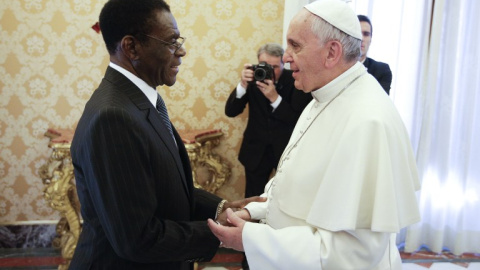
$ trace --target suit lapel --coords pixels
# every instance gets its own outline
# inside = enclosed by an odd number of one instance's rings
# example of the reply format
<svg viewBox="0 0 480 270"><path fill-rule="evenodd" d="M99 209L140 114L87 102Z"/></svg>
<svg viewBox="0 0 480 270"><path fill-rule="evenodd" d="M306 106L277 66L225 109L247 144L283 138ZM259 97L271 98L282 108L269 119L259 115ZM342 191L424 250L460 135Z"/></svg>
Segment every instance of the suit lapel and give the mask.
<svg viewBox="0 0 480 270"><path fill-rule="evenodd" d="M189 186L188 186L183 164L179 154L179 150L176 145L157 111L150 102L143 92L132 82L122 74L109 66L105 75L105 79L106 79L117 85L122 92L142 111L146 114L147 120L150 124L155 132L167 147L175 161L177 169L181 175L182 181L186 192L189 194ZM177 139L177 144L183 144L183 141ZM191 180L191 173L189 178Z"/></svg>

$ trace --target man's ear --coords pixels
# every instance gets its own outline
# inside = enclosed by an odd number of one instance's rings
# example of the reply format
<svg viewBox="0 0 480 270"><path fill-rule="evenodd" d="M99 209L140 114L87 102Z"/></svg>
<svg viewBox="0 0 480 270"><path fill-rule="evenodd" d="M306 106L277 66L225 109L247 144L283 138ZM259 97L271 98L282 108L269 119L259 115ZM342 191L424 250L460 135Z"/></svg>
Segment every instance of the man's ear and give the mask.
<svg viewBox="0 0 480 270"><path fill-rule="evenodd" d="M327 68L329 68L333 67L340 61L343 56L343 49L342 45L339 41L335 40L330 40L332 41L328 41L325 45L328 49L328 52L327 57L325 60L325 64Z"/></svg>
<svg viewBox="0 0 480 270"><path fill-rule="evenodd" d="M125 35L122 39L120 43L120 47L124 55L131 60L137 60L139 57L139 53L141 49L141 45L139 41L134 37L130 35Z"/></svg>

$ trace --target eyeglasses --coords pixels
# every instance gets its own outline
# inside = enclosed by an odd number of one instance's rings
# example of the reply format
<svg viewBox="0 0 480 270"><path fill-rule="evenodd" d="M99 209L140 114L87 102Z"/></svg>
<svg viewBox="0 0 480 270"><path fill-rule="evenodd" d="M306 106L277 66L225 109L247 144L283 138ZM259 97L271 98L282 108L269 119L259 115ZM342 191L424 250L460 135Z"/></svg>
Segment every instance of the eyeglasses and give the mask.
<svg viewBox="0 0 480 270"><path fill-rule="evenodd" d="M173 42L167 42L156 37L149 35L141 33L144 35L155 40L159 41L165 45L170 46L172 46L176 48L173 53L174 54L181 48L184 43L186 39L185 37L179 37Z"/></svg>

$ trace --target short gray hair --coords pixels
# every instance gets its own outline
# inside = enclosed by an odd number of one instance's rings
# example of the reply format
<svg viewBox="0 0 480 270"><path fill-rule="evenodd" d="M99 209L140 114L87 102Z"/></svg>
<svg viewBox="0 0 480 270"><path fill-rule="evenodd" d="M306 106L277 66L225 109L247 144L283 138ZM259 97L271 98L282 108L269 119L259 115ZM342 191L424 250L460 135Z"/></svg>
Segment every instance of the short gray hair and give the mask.
<svg viewBox="0 0 480 270"><path fill-rule="evenodd" d="M257 58L263 53L267 53L268 55L282 58L284 53L284 50L280 44L274 43L267 43L259 48L257 52ZM283 58L281 61L283 62Z"/></svg>
<svg viewBox="0 0 480 270"><path fill-rule="evenodd" d="M358 60L361 55L361 43L362 41L347 34L335 27L318 16L312 15L313 17L311 27L312 32L319 38L320 42L324 44L329 41L334 40L338 40L342 44L343 50L343 56L346 61L349 62Z"/></svg>

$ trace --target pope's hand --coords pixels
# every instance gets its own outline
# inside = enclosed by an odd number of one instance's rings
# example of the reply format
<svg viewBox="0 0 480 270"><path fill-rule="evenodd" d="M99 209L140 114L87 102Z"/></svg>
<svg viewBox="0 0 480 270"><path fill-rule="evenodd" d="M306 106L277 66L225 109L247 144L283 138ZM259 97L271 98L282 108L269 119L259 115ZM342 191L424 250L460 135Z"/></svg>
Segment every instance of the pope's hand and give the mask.
<svg viewBox="0 0 480 270"><path fill-rule="evenodd" d="M253 202L264 202L268 199L266 197L254 196L247 198L238 200L231 202L226 202L224 205L224 209L230 208L235 209L241 209L245 207L248 203Z"/></svg>
<svg viewBox="0 0 480 270"><path fill-rule="evenodd" d="M240 251L244 251L242 239L242 234L243 228L245 224L245 221L236 215L231 209L227 209L226 212L227 216L227 220L231 225L231 227L224 226L217 223L211 219L208 220L208 225L211 230L215 236L219 239L221 243L221 247L231 248Z"/></svg>
<svg viewBox="0 0 480 270"><path fill-rule="evenodd" d="M247 198L231 202L226 202L224 205L220 215L217 217L216 221L223 225L230 226L230 225L227 221L227 217L225 209L231 208L234 211L241 211L242 209L242 213L237 214L243 219L249 221L250 219L250 214L245 210L243 211L242 208L244 208L248 203L253 202L265 202L268 198L257 196Z"/></svg>
<svg viewBox="0 0 480 270"><path fill-rule="evenodd" d="M251 218L250 212L246 209L242 209L242 210L237 211L236 210L235 215L242 219L246 221L252 221Z"/></svg>

